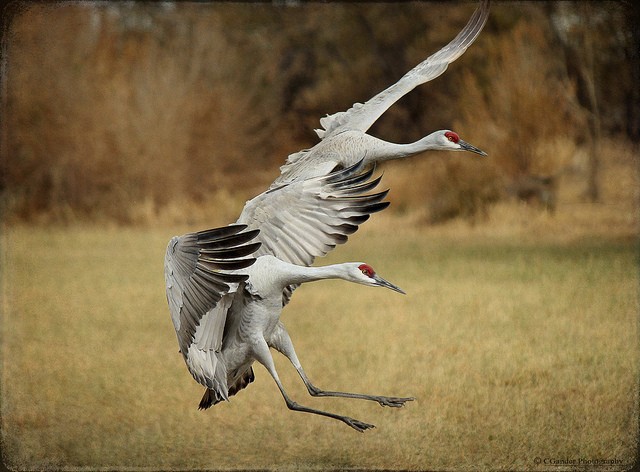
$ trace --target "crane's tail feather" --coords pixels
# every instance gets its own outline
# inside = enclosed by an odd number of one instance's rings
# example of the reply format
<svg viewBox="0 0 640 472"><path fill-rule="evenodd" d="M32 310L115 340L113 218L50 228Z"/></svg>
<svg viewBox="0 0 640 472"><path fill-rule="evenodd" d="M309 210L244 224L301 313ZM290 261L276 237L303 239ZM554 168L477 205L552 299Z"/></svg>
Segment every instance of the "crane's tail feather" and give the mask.
<svg viewBox="0 0 640 472"><path fill-rule="evenodd" d="M230 386L228 394L229 396L233 396L241 390L247 387L250 383L255 380L254 372L251 366L247 371L245 371L241 377L234 383Z"/></svg>
<svg viewBox="0 0 640 472"><path fill-rule="evenodd" d="M205 410L223 400L216 391L211 389L207 388L199 404L198 409L201 410Z"/></svg>
<svg viewBox="0 0 640 472"><path fill-rule="evenodd" d="M247 387L255 378L253 370L251 367L229 388L228 395L229 397L234 395L241 390ZM224 398L215 390L207 388L199 404L198 409L203 410L207 409L216 404L224 400Z"/></svg>

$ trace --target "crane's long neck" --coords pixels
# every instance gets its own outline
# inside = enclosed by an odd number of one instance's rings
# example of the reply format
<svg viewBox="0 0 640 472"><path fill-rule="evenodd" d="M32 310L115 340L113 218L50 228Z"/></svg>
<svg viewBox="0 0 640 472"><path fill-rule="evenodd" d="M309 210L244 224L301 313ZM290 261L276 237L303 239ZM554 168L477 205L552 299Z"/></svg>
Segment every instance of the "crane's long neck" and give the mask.
<svg viewBox="0 0 640 472"><path fill-rule="evenodd" d="M436 139L438 133L433 133L413 143L403 144L393 143L381 140L377 140L377 145L371 148L366 154L365 161L373 161L377 162L402 158L411 156L427 150L441 149Z"/></svg>
<svg viewBox="0 0 640 472"><path fill-rule="evenodd" d="M348 273L344 264L336 264L317 267L307 267L294 265L290 265L290 269L287 274L287 285L298 284L315 281L329 279L338 279L349 280Z"/></svg>
<svg viewBox="0 0 640 472"><path fill-rule="evenodd" d="M251 290L262 297L280 297L283 289L288 286L326 279L338 279L351 280L349 277L349 267L347 263L330 265L317 267L307 267L289 263L281 260L271 255L263 255L258 258L255 264L247 269L250 275L248 283L251 287Z"/></svg>

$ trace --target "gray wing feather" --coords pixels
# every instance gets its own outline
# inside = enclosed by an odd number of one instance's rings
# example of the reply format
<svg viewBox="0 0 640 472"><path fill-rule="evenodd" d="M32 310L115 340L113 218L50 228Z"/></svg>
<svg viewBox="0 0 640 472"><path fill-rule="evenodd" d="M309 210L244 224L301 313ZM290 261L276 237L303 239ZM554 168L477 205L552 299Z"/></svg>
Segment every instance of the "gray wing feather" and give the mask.
<svg viewBox="0 0 640 472"><path fill-rule="evenodd" d="M382 210L388 206L389 202L383 200L389 191L368 194L379 182L381 178L371 179L375 168L364 170L362 161L346 169L337 171L325 176L290 183L267 191L247 202L237 222L246 226L250 229L260 229L258 240L263 244L255 253L256 257L269 254L289 263L307 266L311 265L317 257L324 256L337 245L345 243L349 235L355 232L360 224L367 220L370 214ZM288 301L294 287L290 287L285 293L284 304Z"/></svg>
<svg viewBox="0 0 640 472"><path fill-rule="evenodd" d="M222 345L222 339L226 322L228 310L233 300L235 287L230 287L229 292L223 295L215 307L207 312L202 319L194 334L194 342L199 350L211 350L219 352Z"/></svg>
<svg viewBox="0 0 640 472"><path fill-rule="evenodd" d="M346 129L365 131L392 105L399 99L419 85L434 79L445 72L449 64L462 55L475 40L483 28L487 20L490 7L490 0L482 0L481 4L474 12L467 24L453 40L448 44L411 70L398 81L363 104L357 102L347 111L328 115L320 120L322 128L315 130L319 137L323 139L330 135Z"/></svg>
<svg viewBox="0 0 640 472"><path fill-rule="evenodd" d="M246 268L255 262L255 257L243 257L254 253L259 248L260 243L246 244L257 236L258 231L245 231L246 225L231 225L226 227L203 231L172 238L168 245L165 257L165 272L166 294L170 312L182 354L186 356L190 346L194 340L202 319L206 315L206 325L214 329L214 333L206 333L201 329L197 343L218 348L226 314L221 310L215 310L222 297L239 283L246 280L247 276L227 272Z"/></svg>
<svg viewBox="0 0 640 472"><path fill-rule="evenodd" d="M237 223L246 225L250 229L260 229L258 240L263 244L255 253L256 257L266 254L270 254L284 261L307 266L311 265L316 257L325 255L338 244L346 242L349 235L374 212L380 211L388 206L390 202L382 202L388 191L371 194L364 193L374 188L369 182L374 171L373 167L365 171L361 161L353 166L324 176L295 182L263 193L246 203ZM374 185L380 182L378 178L373 180Z"/></svg>

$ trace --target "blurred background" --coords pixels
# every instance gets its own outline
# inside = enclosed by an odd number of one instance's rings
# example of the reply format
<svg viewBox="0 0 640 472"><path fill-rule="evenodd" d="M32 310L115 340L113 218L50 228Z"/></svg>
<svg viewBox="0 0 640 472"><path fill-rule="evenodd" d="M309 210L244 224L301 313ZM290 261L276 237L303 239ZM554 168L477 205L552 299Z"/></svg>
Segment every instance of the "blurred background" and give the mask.
<svg viewBox="0 0 640 472"><path fill-rule="evenodd" d="M2 172L0 179L5 222L71 223L92 221L122 224L227 224L235 219L245 200L262 191L276 176L287 155L318 142L314 131L323 115L347 109L353 102L367 100L452 39L466 23L476 5L470 2L355 3L303 3L292 1L269 4L136 2L27 3L14 7L4 37ZM369 132L392 142L411 142L437 129L452 129L491 156L485 160L459 154L431 153L393 165L383 184L391 186L392 214L416 213L416 223L428 225L459 219L482 222L500 202L523 202L550 214L580 203L637 202L638 143L640 139L640 12L637 2L494 2L489 21L476 43L440 77L402 98Z"/></svg>

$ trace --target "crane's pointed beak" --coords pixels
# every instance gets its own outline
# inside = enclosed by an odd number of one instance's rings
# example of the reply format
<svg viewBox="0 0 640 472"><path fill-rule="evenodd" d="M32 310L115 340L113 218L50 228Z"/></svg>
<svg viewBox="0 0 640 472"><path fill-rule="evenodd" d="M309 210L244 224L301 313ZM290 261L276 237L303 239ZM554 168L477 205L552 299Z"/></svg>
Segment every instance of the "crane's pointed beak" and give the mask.
<svg viewBox="0 0 640 472"><path fill-rule="evenodd" d="M404 291L395 285L389 282L376 274L376 275L372 276L375 281L377 286L385 287L400 293L402 294L406 294Z"/></svg>
<svg viewBox="0 0 640 472"><path fill-rule="evenodd" d="M457 144L460 146L461 150L469 151L475 153L476 153L482 156L487 156L487 153L476 147L462 140L459 140Z"/></svg>

